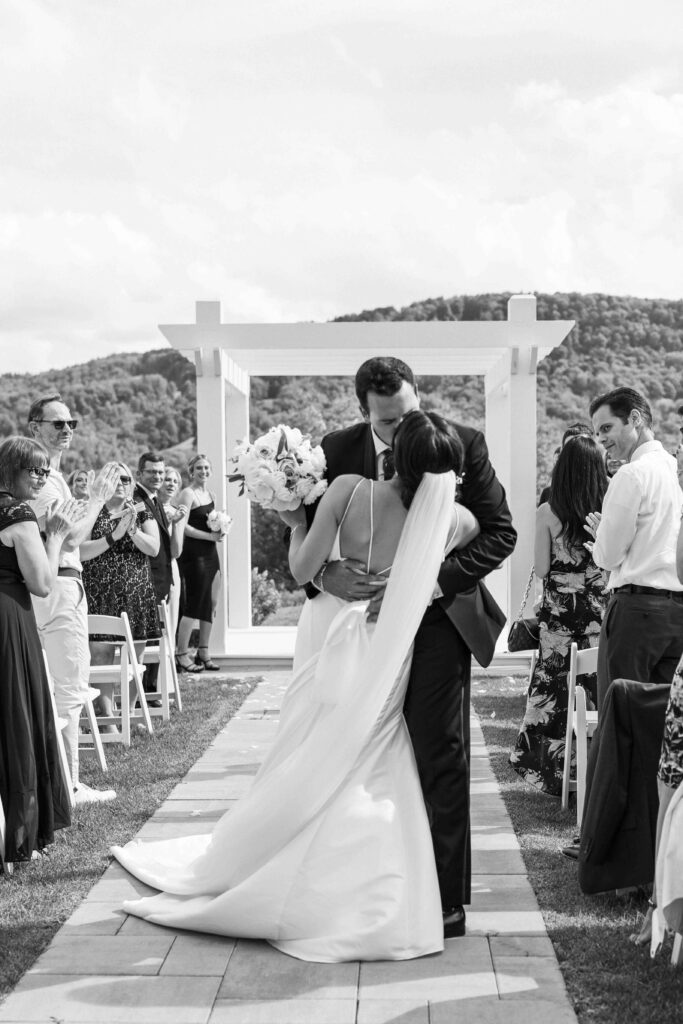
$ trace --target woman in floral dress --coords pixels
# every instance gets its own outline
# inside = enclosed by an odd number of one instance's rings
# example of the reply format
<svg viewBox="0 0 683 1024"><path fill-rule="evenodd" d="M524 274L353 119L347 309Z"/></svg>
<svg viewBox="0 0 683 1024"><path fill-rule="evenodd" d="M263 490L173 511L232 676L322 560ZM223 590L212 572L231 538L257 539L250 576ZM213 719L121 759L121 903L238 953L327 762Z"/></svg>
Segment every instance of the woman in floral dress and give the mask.
<svg viewBox="0 0 683 1024"><path fill-rule="evenodd" d="M115 493L105 504L94 523L90 539L80 545L80 555L83 565L83 582L90 614L118 616L124 611L128 615L138 660L142 660L146 641L160 637L160 630L156 599L153 587L149 558L158 552L160 540L158 527L147 508L135 506L132 499L134 482L131 471L125 463L116 463L121 472ZM111 662L111 645L119 639L109 635L91 635L90 642L92 664L107 664ZM99 684L101 694L98 703L102 715L112 715L113 684ZM134 706L137 695L133 691L131 701Z"/></svg>
<svg viewBox="0 0 683 1024"><path fill-rule="evenodd" d="M591 437L578 436L568 440L561 451L553 471L549 500L537 509L535 545L535 573L543 582L543 596L539 612L540 634L539 656L529 685L526 710L510 763L527 782L549 795L561 796L565 748L565 735L568 699L567 684L571 643L576 642L580 650L597 644L608 595L605 590L606 578L584 545L588 537L584 529L585 515L601 508L608 481L602 455ZM586 684L591 698L595 701L596 677L586 676Z"/></svg>

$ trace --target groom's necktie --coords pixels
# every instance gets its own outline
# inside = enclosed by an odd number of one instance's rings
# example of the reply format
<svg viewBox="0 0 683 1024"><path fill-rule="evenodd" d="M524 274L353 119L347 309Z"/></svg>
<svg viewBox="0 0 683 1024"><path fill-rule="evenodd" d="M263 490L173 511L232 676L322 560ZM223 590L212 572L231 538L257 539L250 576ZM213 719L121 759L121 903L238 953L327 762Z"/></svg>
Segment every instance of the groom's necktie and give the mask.
<svg viewBox="0 0 683 1024"><path fill-rule="evenodd" d="M383 477L385 481L391 480L395 474L395 468L393 450L391 449L386 449L383 454Z"/></svg>

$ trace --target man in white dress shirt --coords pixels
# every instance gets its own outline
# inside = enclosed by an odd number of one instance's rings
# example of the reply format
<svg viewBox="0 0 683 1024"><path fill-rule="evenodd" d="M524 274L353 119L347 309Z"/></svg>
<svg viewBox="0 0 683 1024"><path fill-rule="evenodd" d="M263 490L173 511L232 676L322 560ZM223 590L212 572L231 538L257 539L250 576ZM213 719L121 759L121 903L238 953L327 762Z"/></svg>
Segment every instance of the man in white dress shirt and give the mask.
<svg viewBox="0 0 683 1024"><path fill-rule="evenodd" d="M683 587L676 573L676 547L683 505L683 495L678 483L676 461L653 436L651 407L644 396L631 388L621 387L595 398L590 406L593 428L609 459L624 462L609 484L602 510L587 516L587 528L594 535L593 558L598 566L610 571L609 585L612 595L603 620L598 654L598 708L602 707L607 690L615 678L670 685L683 649Z"/></svg>
<svg viewBox="0 0 683 1024"><path fill-rule="evenodd" d="M81 782L79 776L79 720L89 687L90 657L88 638L87 602L81 578L80 543L89 538L94 523L104 503L114 494L119 474L118 469L110 466L91 481L87 512L73 527L62 546L57 580L50 594L44 598L33 597L33 605L42 645L46 653L54 688L55 701L58 713L65 723L62 732L74 790L76 804L108 801L116 798L115 790L97 790ZM50 456L50 474L39 496L31 504L42 530L46 508L56 501L61 502L72 497L60 469L61 456L70 446L78 421L73 419L67 405L63 403L59 394L52 394L36 400L29 410L29 433L43 444Z"/></svg>

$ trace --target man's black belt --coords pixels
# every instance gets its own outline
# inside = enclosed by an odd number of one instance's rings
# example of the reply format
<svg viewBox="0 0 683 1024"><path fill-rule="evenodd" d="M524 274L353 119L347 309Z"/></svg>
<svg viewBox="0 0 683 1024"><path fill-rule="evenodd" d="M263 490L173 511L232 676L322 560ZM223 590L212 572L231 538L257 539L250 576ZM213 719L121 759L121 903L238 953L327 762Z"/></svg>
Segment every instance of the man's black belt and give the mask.
<svg viewBox="0 0 683 1024"><path fill-rule="evenodd" d="M66 577L73 578L80 580L82 579L82 575L80 571L74 568L66 567L60 567L58 570L58 576L62 577Z"/></svg>
<svg viewBox="0 0 683 1024"><path fill-rule="evenodd" d="M614 593L626 593L648 595L671 599L679 602L683 602L683 591L674 591L651 587L632 584L628 584L614 588Z"/></svg>

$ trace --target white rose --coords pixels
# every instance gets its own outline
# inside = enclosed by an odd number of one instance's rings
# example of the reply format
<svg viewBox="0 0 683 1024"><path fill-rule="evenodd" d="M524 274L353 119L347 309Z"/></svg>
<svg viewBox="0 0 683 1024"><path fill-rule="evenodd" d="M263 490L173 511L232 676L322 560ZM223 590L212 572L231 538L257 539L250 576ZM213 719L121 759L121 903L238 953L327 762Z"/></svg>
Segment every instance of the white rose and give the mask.
<svg viewBox="0 0 683 1024"><path fill-rule="evenodd" d="M310 505L320 497L326 490L328 485L326 480L320 480L312 487L308 494L304 497L303 502L306 505Z"/></svg>

